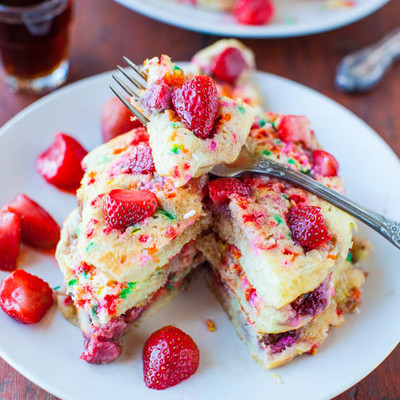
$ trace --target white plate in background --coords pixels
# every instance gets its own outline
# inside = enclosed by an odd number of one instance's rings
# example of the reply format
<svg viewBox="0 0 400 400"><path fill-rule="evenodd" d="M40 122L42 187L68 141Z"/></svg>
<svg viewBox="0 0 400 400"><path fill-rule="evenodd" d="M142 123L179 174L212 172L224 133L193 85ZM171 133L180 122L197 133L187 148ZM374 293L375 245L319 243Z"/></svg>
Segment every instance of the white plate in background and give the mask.
<svg viewBox="0 0 400 400"><path fill-rule="evenodd" d="M276 11L276 15L271 23L259 26L240 25L230 13L212 11L194 7L190 5L181 3L177 0L114 0L123 5L146 16L166 23L186 29L214 35L248 38L276 38L302 36L328 31L350 24L371 14L387 3L390 0L352 0L354 5L350 7L327 7L327 0L274 0Z"/></svg>

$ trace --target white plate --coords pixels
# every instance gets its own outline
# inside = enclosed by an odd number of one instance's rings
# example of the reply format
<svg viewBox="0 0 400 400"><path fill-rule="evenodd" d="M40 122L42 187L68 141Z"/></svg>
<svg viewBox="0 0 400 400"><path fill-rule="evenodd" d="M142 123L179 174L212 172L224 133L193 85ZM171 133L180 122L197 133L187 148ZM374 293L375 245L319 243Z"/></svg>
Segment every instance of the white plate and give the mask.
<svg viewBox="0 0 400 400"><path fill-rule="evenodd" d="M386 4L390 0L353 0L355 6L332 8L326 7L326 0L274 0L276 7L276 15L273 21L269 24L261 26L251 26L238 24L234 17L229 13L211 11L197 8L187 4L180 3L176 0L114 0L121 4L148 17L173 25L190 30L222 36L257 38L275 38L300 36L322 32L342 27L365 17Z"/></svg>
<svg viewBox="0 0 400 400"><path fill-rule="evenodd" d="M305 355L274 371L283 380L281 385L276 384L272 372L263 370L252 360L220 307L202 282L198 282L165 309L147 321L125 339L125 349L120 359L110 365L94 366L80 360L83 339L79 330L70 324L54 309L38 325L24 326L0 312L0 355L15 368L35 383L64 400L106 400L126 397L129 392L134 399L211 399L220 398L241 399L245 398L260 399L328 399L350 387L378 366L397 344L400 336L400 286L399 251L369 229L361 226L360 233L373 243L372 254L365 266L370 273L363 294L364 301L360 315L350 316L343 327L334 329L315 357ZM45 183L34 169L35 157L52 142L55 132L62 130L75 136L90 150L100 143L99 119L103 102L111 96L108 85L111 80L110 72L72 84L46 97L24 110L2 128L0 138L0 206L9 201L18 193L24 192L36 200L52 213L60 224L76 203L74 196L64 193ZM400 220L400 162L388 146L364 123L340 105L308 88L274 75L258 73L258 81L271 110L308 115L320 140L338 158L348 189L348 195L366 206ZM188 380L170 389L159 392L147 389L142 380L141 350L145 340L152 332L167 324L176 325L191 335L200 347L201 359L199 371ZM63 278L53 257L24 247L19 266L46 279L53 287L61 284ZM217 324L217 332L207 332L205 321L208 317ZM8 274L1 272L0 280Z"/></svg>

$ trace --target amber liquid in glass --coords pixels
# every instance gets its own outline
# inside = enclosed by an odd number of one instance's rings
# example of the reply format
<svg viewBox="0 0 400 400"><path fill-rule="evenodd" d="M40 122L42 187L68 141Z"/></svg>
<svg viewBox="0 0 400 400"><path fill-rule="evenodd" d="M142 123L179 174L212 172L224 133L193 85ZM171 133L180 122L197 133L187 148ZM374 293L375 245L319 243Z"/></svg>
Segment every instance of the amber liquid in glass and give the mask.
<svg viewBox="0 0 400 400"><path fill-rule="evenodd" d="M32 79L48 75L53 71L67 58L68 48L68 26L72 17L72 0L70 0L63 11L49 20L48 22L35 24L33 21L33 26L29 26L29 23L11 23L0 21L0 53L4 67L8 74L23 79ZM44 0L0 0L0 5L18 7L30 6L40 4Z"/></svg>

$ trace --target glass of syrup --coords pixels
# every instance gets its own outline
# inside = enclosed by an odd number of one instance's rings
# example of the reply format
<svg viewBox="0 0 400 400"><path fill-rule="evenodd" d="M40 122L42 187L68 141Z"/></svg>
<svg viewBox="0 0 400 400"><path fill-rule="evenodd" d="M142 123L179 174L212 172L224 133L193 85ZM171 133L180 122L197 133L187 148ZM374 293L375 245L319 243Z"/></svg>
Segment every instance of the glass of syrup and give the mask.
<svg viewBox="0 0 400 400"><path fill-rule="evenodd" d="M72 17L72 10L73 0L0 0L0 55L9 87L14 91L23 91L40 94L53 90L63 84L67 78L69 66L68 56L69 42L69 27Z"/></svg>

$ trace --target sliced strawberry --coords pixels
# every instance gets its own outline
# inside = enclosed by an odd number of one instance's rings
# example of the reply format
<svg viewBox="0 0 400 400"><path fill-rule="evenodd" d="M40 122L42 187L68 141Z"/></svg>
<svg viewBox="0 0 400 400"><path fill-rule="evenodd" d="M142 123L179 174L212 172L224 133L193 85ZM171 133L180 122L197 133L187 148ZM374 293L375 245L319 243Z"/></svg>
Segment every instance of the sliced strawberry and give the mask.
<svg viewBox="0 0 400 400"><path fill-rule="evenodd" d="M314 163L313 170L318 174L326 177L337 176L339 169L339 164L333 155L325 151L321 150L315 150L312 154L313 159Z"/></svg>
<svg viewBox="0 0 400 400"><path fill-rule="evenodd" d="M105 221L108 227L122 230L153 215L157 208L158 204L157 197L152 192L141 190L128 190L114 189L106 196L104 205Z"/></svg>
<svg viewBox="0 0 400 400"><path fill-rule="evenodd" d="M140 106L149 114L156 112L161 112L172 108L171 96L173 91L172 87L168 86L166 83L162 82L157 84L154 84L148 87L139 101Z"/></svg>
<svg viewBox="0 0 400 400"><path fill-rule="evenodd" d="M213 202L218 206L226 203L229 201L229 197L233 194L237 194L244 197L250 196L251 192L250 187L245 183L236 178L218 178L220 179L213 180L208 183L209 195Z"/></svg>
<svg viewBox="0 0 400 400"><path fill-rule="evenodd" d="M16 267L16 263L19 252L20 242L21 227L20 226L20 218L15 214L10 212L4 211L6 212L0 212L0 270L7 271L13 271Z"/></svg>
<svg viewBox="0 0 400 400"><path fill-rule="evenodd" d="M81 166L81 162L87 153L87 152L73 137L59 132L55 137L55 142L44 152L36 159L36 167L39 173L50 183L61 188L71 188L75 189L79 188L84 172Z"/></svg>
<svg viewBox="0 0 400 400"><path fill-rule="evenodd" d="M291 141L301 141L305 144L309 144L311 137L310 122L306 116L283 115L279 124L278 132L280 139L286 142Z"/></svg>
<svg viewBox="0 0 400 400"><path fill-rule="evenodd" d="M222 81L230 83L234 83L238 79L241 74L246 68L246 62L241 51L234 47L228 47L217 56L214 62L212 70L213 75L218 79Z"/></svg>
<svg viewBox="0 0 400 400"><path fill-rule="evenodd" d="M104 105L101 114L101 130L103 138L103 142L107 142L113 138L117 136L127 132L135 128L142 126L141 122L135 118L130 112L123 104L119 99L114 97L109 99Z"/></svg>
<svg viewBox="0 0 400 400"><path fill-rule="evenodd" d="M176 112L188 129L190 129L199 138L204 139L209 136L213 128L218 113L219 105L217 90L212 78L204 75L200 75L193 78L183 84L181 88L176 89L172 94L172 102Z"/></svg>
<svg viewBox="0 0 400 400"><path fill-rule="evenodd" d="M198 347L191 337L179 329L173 326L165 326L151 335L145 343L143 350L143 366L144 380L147 387L153 389L162 390L175 385L188 378L198 370L200 356Z"/></svg>
<svg viewBox="0 0 400 400"><path fill-rule="evenodd" d="M273 4L271 0L237 0L234 10L234 14L238 22L249 25L262 25L267 23L273 18L275 11Z"/></svg>
<svg viewBox="0 0 400 400"><path fill-rule="evenodd" d="M291 209L288 214L288 223L291 230L293 239L301 245L306 250L315 249L332 238L327 229L324 222L320 207L312 206L296 206Z"/></svg>
<svg viewBox="0 0 400 400"><path fill-rule="evenodd" d="M24 271L19 269L14 271L0 283L0 308L11 317L25 324L31 324L39 322L44 316L53 303L53 291L46 282L39 278Z"/></svg>
<svg viewBox="0 0 400 400"><path fill-rule="evenodd" d="M150 146L146 143L139 143L132 151L127 161L123 161L123 167L120 172L122 173L139 174L145 174L154 173L155 169L152 153Z"/></svg>
<svg viewBox="0 0 400 400"><path fill-rule="evenodd" d="M21 221L21 238L24 243L36 247L45 249L54 247L58 243L60 236L60 228L56 221L37 203L24 194L20 194L9 204L5 206L5 210L12 212L18 215Z"/></svg>

